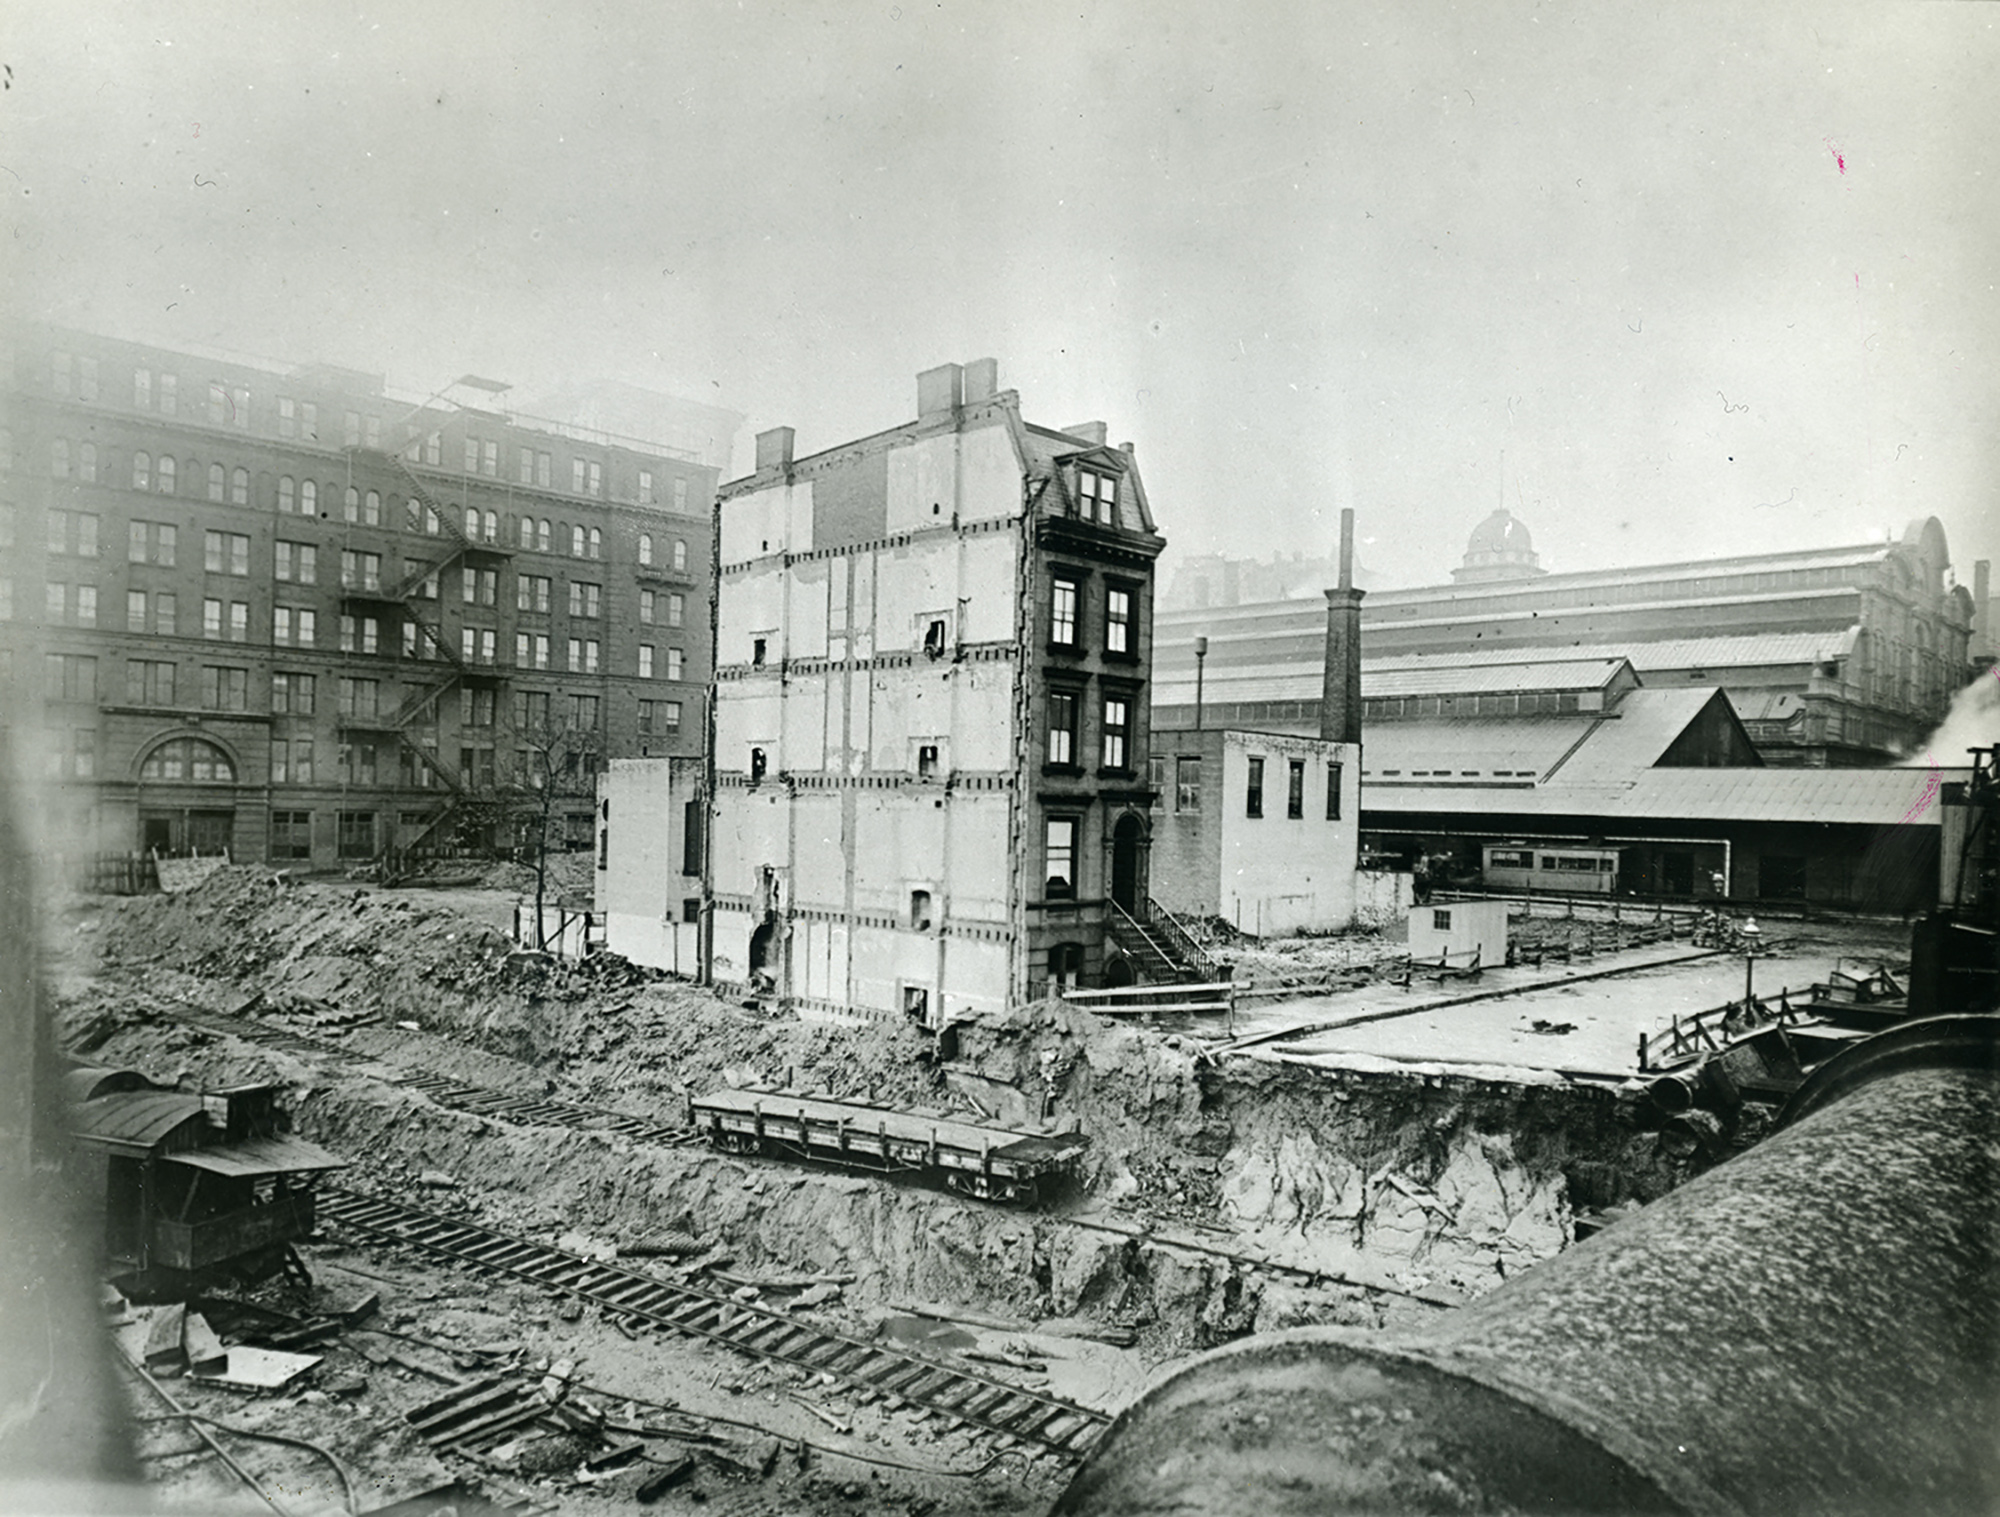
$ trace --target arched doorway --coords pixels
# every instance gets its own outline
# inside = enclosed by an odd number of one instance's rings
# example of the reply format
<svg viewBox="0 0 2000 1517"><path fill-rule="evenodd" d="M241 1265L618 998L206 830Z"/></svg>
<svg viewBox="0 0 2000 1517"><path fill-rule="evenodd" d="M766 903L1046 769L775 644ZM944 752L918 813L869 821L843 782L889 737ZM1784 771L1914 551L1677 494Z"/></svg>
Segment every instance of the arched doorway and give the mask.
<svg viewBox="0 0 2000 1517"><path fill-rule="evenodd" d="M139 765L139 845L142 851L171 856L191 854L214 855L233 849L237 767L228 751L206 737L184 735L167 738L146 751Z"/></svg>
<svg viewBox="0 0 2000 1517"><path fill-rule="evenodd" d="M1114 828L1112 845L1111 898L1116 905L1128 913L1137 914L1139 898L1142 890L1142 868L1144 848L1144 826L1138 817L1128 813L1119 819Z"/></svg>

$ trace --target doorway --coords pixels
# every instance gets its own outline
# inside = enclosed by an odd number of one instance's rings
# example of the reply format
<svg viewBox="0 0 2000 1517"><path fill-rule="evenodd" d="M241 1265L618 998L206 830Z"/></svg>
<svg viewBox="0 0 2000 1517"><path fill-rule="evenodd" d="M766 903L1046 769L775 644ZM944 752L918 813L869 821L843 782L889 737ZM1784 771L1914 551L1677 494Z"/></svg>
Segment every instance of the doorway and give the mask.
<svg viewBox="0 0 2000 1517"><path fill-rule="evenodd" d="M1143 825L1137 817L1127 814L1118 821L1113 832L1111 883L1111 898L1116 905L1129 914L1137 915L1137 904L1141 886L1141 858L1143 847Z"/></svg>

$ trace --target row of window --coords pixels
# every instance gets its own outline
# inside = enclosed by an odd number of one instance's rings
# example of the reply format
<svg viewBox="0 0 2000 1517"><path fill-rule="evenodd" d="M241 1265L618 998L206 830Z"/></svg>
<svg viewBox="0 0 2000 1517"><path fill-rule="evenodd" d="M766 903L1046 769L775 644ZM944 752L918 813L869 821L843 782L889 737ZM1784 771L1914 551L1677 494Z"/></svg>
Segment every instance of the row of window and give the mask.
<svg viewBox="0 0 2000 1517"><path fill-rule="evenodd" d="M1050 644L1060 649L1075 650L1082 646L1087 610L1084 583L1080 579L1059 575L1052 579ZM1104 652L1129 657L1136 652L1134 629L1134 594L1130 588L1108 585L1105 591L1102 626Z"/></svg>
<svg viewBox="0 0 2000 1517"><path fill-rule="evenodd" d="M46 655L46 695L52 702L95 703L98 698L98 658L93 655L53 653ZM171 707L176 704L179 665L171 660L133 658L126 661L125 703L138 706ZM204 710L249 711L249 667L206 665L200 668L200 705ZM296 671L274 671L270 676L269 713L283 717L311 717L316 713L319 676ZM360 676L336 676L337 714L350 719L376 719L381 713L382 681ZM638 703L639 731L648 734L673 733L679 729L683 707L681 701L642 700ZM463 726L493 726L500 699L493 690L460 687L460 721ZM546 725L550 722L550 692L513 691L514 723L523 730ZM572 724L595 727L599 696L593 694L567 695ZM435 702L415 716L419 724L436 720Z"/></svg>
<svg viewBox="0 0 2000 1517"><path fill-rule="evenodd" d="M50 383L54 394L94 402L100 398L99 359L58 350L51 354ZM181 415L178 374L135 365L132 381L132 407L170 417ZM211 380L206 396L206 420L248 431L252 423L252 396L249 387ZM279 438L317 443L321 438L318 403L280 394L276 399L276 425ZM376 414L344 410L341 431L343 446L379 450L382 444L382 418ZM503 445L497 440L467 436L463 443L463 472L498 479ZM552 487L553 454L523 446L517 449L516 482L546 489ZM570 493L594 496L603 495L603 462L574 456L570 459ZM435 431L408 444L410 456L436 468L443 465L442 433ZM643 504L659 503L658 486L653 469L638 471L638 500ZM675 509L686 510L688 495L686 479L671 479L671 496Z"/></svg>
<svg viewBox="0 0 2000 1517"><path fill-rule="evenodd" d="M96 585L50 582L45 587L45 620L50 624L94 628L99 625L99 593ZM174 592L135 590L126 592L126 631L171 637L179 632L178 597ZM201 636L209 641L250 642L250 603L203 598ZM280 647L312 648L319 645L317 610L280 604L272 610L272 645ZM378 655L386 648L381 618L344 613L337 618L337 649L344 654ZM644 644L636 652L636 673L642 678L686 679L685 652L680 648ZM514 666L521 669L550 670L555 643L549 634L516 632ZM460 658L466 662L492 666L498 659L498 631L467 626L460 629ZM601 668L602 644L598 638L568 638L566 667L570 673L595 675ZM403 657L413 659L442 658L430 629L416 620L401 622ZM12 620L12 580L0 580L0 621Z"/></svg>
<svg viewBox="0 0 2000 1517"><path fill-rule="evenodd" d="M1249 756L1247 764L1244 816L1258 819L1265 815L1265 785L1266 759L1261 756ZM1295 820L1304 818L1307 760L1290 758L1287 762L1286 817ZM1339 820L1342 764L1330 762L1326 765L1325 816L1327 820ZM1178 761L1184 765L1190 761L1184 758ZM1177 783L1177 800L1181 792ZM1198 798L1194 809L1200 809ZM1198 796L1198 781L1195 787Z"/></svg>
<svg viewBox="0 0 2000 1517"><path fill-rule="evenodd" d="M1081 765L1080 722L1084 696L1080 691L1052 689L1049 694L1049 721L1046 764L1073 767ZM1108 770L1122 771L1130 769L1132 702L1126 695L1107 695L1102 698L1099 729L1099 767Z"/></svg>
<svg viewBox="0 0 2000 1517"><path fill-rule="evenodd" d="M603 529L523 515L516 519L515 546L527 551L564 552L575 558L602 559ZM182 470L174 456L138 450L132 454L131 489L172 496L177 493ZM101 480L97 445L58 438L52 442L51 475L93 484ZM275 508L279 514L319 518L322 491L319 481L284 475L276 478ZM344 522L374 527L393 524L385 521L381 491L328 485L324 491L329 502L339 489ZM251 506L253 481L247 468L228 470L219 462L207 466L206 497L210 502ZM643 567L666 566L686 573L689 549L684 538L656 542L653 533L642 533L638 543L638 561ZM500 512L464 506L463 535L469 542L499 543L502 533ZM413 497L405 501L404 524L408 531L438 535L444 530L436 510ZM201 467L191 458L186 465L191 476Z"/></svg>

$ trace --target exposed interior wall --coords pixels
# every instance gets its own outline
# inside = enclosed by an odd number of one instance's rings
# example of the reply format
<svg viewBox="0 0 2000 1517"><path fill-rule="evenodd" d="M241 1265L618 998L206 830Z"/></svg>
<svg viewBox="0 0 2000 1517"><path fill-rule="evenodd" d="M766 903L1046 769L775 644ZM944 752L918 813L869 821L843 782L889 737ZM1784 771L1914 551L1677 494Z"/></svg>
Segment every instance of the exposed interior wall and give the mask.
<svg viewBox="0 0 2000 1517"><path fill-rule="evenodd" d="M687 921L686 902L700 896L700 875L683 873L683 865L691 861L687 852L688 803L698 801L703 773L699 758L613 759L599 781L598 851L594 887L594 908L605 916L607 948L635 962L693 978L699 972L698 923Z"/></svg>
<svg viewBox="0 0 2000 1517"><path fill-rule="evenodd" d="M1021 507L1020 466L998 417L992 425L896 440L885 450L811 466L814 499L838 513L824 518L778 485L724 503L724 565L718 636L715 976L726 983L751 981L751 939L761 931L767 985L806 1015L940 1018L1004 1005L1007 991L1008 809L1012 778L1018 536L999 528Z"/></svg>

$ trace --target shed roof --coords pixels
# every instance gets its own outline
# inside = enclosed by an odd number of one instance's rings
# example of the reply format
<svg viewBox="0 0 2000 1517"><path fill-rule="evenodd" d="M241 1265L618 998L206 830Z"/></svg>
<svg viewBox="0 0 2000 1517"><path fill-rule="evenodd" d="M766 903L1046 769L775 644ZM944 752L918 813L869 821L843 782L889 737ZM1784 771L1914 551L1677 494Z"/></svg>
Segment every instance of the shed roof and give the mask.
<svg viewBox="0 0 2000 1517"><path fill-rule="evenodd" d="M1592 731L1555 777L1582 780L1621 779L1653 767L1708 706L1719 700L1727 704L1727 697L1716 688L1691 687L1643 689L1629 691Z"/></svg>
<svg viewBox="0 0 2000 1517"><path fill-rule="evenodd" d="M324 1171L347 1166L348 1161L304 1139L284 1134L195 1149L166 1155L162 1162L188 1166L227 1176L253 1176Z"/></svg>
<svg viewBox="0 0 2000 1517"><path fill-rule="evenodd" d="M1611 683L1628 661L1621 655L1609 655L1532 661L1432 660L1422 664L1398 659L1400 667L1386 668L1364 661L1360 675L1363 698L1456 694L1516 693L1526 691L1601 690Z"/></svg>
<svg viewBox="0 0 2000 1517"><path fill-rule="evenodd" d="M1549 772L1600 724L1602 717L1592 714L1514 717L1424 719L1381 724L1363 733L1364 783L1373 780L1495 781L1529 783Z"/></svg>
<svg viewBox="0 0 2000 1517"><path fill-rule="evenodd" d="M1900 824L1934 827L1940 818L1932 776L1942 783L1966 780L1969 769L1884 769L1668 768L1640 770L1625 781L1559 782L1528 788L1500 785L1388 784L1364 775L1362 809L1376 812L1610 818L1632 827L1653 819L1885 826Z"/></svg>
<svg viewBox="0 0 2000 1517"><path fill-rule="evenodd" d="M126 1154L144 1155L189 1121L206 1122L201 1097L173 1091L129 1091L101 1095L71 1107L71 1133L84 1144Z"/></svg>

